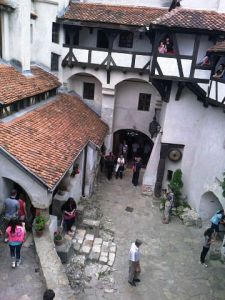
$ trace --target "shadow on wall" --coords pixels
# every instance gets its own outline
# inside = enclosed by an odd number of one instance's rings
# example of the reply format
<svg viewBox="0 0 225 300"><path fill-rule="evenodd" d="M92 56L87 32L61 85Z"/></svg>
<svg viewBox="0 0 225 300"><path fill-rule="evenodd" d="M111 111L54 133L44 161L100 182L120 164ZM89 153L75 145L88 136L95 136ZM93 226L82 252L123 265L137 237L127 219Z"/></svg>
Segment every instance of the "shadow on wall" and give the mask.
<svg viewBox="0 0 225 300"><path fill-rule="evenodd" d="M200 202L199 210L199 214L203 221L208 220L214 215L216 211L223 209L223 208L219 200L215 195L213 192L209 191L202 195Z"/></svg>

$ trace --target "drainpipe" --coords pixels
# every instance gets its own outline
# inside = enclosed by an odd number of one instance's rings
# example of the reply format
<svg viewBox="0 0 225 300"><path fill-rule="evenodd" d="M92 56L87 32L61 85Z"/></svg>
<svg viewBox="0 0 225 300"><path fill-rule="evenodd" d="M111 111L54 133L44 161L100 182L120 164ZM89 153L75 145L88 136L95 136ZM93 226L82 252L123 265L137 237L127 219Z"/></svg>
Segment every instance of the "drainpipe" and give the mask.
<svg viewBox="0 0 225 300"><path fill-rule="evenodd" d="M86 146L84 149L84 160L83 171L82 186L82 196L85 197L85 187L86 177L86 173L87 157L87 151L88 147Z"/></svg>

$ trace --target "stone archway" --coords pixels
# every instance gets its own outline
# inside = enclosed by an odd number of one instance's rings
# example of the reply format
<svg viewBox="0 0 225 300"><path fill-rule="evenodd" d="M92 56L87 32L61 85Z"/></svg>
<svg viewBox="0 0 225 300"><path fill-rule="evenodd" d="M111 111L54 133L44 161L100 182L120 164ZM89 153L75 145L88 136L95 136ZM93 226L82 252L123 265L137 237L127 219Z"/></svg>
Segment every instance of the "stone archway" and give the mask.
<svg viewBox="0 0 225 300"><path fill-rule="evenodd" d="M221 209L223 208L218 198L213 192L209 191L205 193L201 196L201 198L199 208L199 214L203 220L209 220L216 211Z"/></svg>
<svg viewBox="0 0 225 300"><path fill-rule="evenodd" d="M128 160L132 160L132 144L136 143L140 146L137 152L138 155L143 158L144 164L148 164L146 160L148 160L152 150L154 144L150 138L145 134L137 130L131 129L122 129L115 132L114 131L113 140L113 152L117 157L119 154L119 145L123 143L125 140L128 146ZM144 149L147 144L149 147L149 152L147 158L144 153Z"/></svg>
<svg viewBox="0 0 225 300"><path fill-rule="evenodd" d="M4 177L3 176L3 180L6 197L9 197L12 189L14 189L17 191L17 195L16 199L22 199L25 201L26 207L27 217L30 222L32 222L33 218L35 217L36 211L35 207L32 204L31 199L29 195L25 189L19 184L11 179Z"/></svg>

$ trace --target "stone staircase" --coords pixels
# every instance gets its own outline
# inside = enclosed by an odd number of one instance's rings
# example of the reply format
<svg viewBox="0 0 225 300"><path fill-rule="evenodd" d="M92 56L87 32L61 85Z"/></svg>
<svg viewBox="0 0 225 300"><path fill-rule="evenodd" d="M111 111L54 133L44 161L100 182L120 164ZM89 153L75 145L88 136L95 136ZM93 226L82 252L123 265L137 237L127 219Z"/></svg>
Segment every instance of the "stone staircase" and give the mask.
<svg viewBox="0 0 225 300"><path fill-rule="evenodd" d="M111 267L114 263L116 255L116 245L114 242L108 241L103 241L103 239L98 237L96 237L92 234L88 233L87 230L83 229L76 229L73 237L66 235L64 239L71 240L74 251L78 254L86 255L85 256L86 261L89 261L98 262L102 264L106 264Z"/></svg>

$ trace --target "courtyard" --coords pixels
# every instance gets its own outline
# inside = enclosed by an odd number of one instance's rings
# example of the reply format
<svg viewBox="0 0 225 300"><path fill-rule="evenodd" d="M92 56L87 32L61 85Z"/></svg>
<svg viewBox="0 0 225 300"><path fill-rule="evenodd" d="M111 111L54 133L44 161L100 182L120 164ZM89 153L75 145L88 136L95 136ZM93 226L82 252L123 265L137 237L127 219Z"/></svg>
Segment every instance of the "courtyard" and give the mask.
<svg viewBox="0 0 225 300"><path fill-rule="evenodd" d="M174 299L179 300L221 300L225 298L224 292L225 276L225 266L218 261L210 260L208 268L204 268L199 262L199 256L202 248L203 234L206 224L201 228L185 227L178 218L173 217L170 224L162 224L161 220L161 216L157 202L152 201L150 197L141 195L141 186L134 188L131 183L132 170L127 169L123 180L113 178L110 182L102 174L99 178L98 185L94 196L99 202L104 218L111 220L111 230L115 232L115 242L117 246L116 260L113 266L113 270L112 275L115 281L114 289L105 291L103 287L85 289L84 293L77 295L77 300L99 300L103 299L132 300L136 300L140 299L145 300L153 299L162 300ZM143 243L141 247L141 264L142 270L141 281L136 287L132 287L127 283L128 273L128 255L130 244L137 238L141 239ZM133 208L132 212L125 211L127 207Z"/></svg>
<svg viewBox="0 0 225 300"><path fill-rule="evenodd" d="M108 274L104 277L86 282L83 289L75 295L77 300L95 300L108 299L129 300L148 299L166 300L170 299L183 300L224 300L225 267L221 262L214 260L209 260L207 269L199 264L199 256L202 248L203 234L206 223L202 229L184 226L178 218L173 217L169 225L162 224L158 203L150 197L141 195L141 186L133 187L131 183L132 170L126 169L123 180L113 178L109 182L103 174L99 175L94 195L91 200L101 211L102 216L101 221L113 234L117 250L114 265L107 269ZM1 242L1 279L0 283L2 299L14 300L18 299L23 300L42 300L44 285L32 241L29 237L22 250L23 264L15 270L11 270L8 246ZM130 286L127 281L128 275L128 254L130 245L137 237L143 241L141 248L141 282L135 287ZM91 264L87 264L86 267L90 272ZM102 238L107 241L107 235ZM92 276L96 276L92 271ZM111 283L109 289L109 280Z"/></svg>

